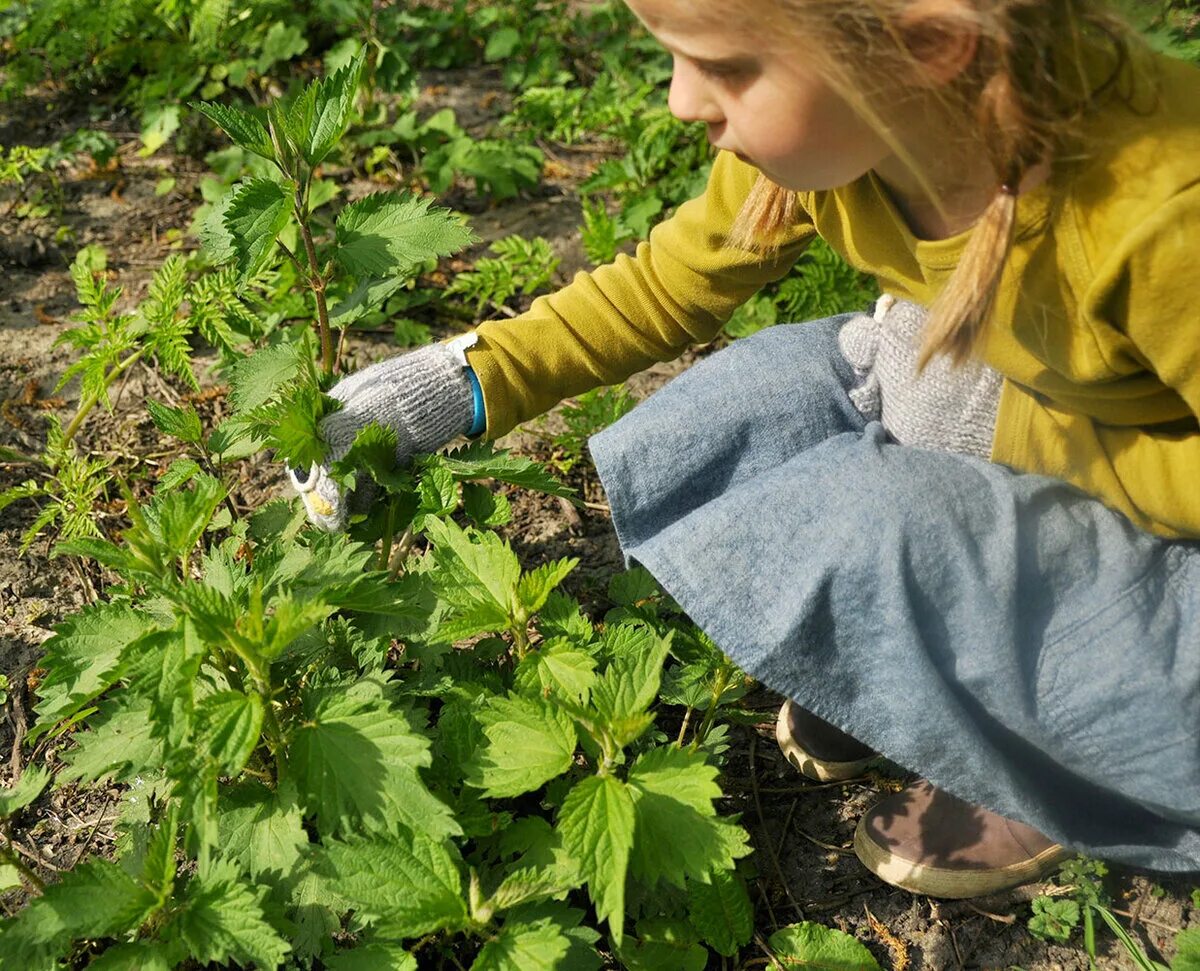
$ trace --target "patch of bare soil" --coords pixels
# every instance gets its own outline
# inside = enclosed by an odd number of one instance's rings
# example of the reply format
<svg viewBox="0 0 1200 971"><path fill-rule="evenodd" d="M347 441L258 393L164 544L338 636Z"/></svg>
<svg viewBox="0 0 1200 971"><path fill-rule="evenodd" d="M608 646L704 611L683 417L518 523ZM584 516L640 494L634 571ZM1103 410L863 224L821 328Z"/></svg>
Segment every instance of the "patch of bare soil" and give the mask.
<svg viewBox="0 0 1200 971"><path fill-rule="evenodd" d="M885 968L1087 971L1083 948L1046 945L1027 933L1028 901L1047 888L1035 886L985 899L942 903L883 886L862 868L850 847L859 815L903 780L901 769L829 786L806 781L794 771L775 747L772 723L781 698L759 686L742 704L762 716L755 724L735 724L723 782L726 811L740 813L754 840L756 926L764 939L777 927L806 918L838 927L864 940ZM66 267L76 247L93 242L107 246L113 279L136 301L198 206L203 164L165 151L140 159L127 121L118 116L95 122L69 108L32 101L6 107L0 117L0 141L44 144L86 125L103 127L123 142L116 167L101 173L82 168L63 174L63 213L33 225L0 220L0 445L33 455L42 447L48 412L70 418L79 392L69 384L55 401L53 387L73 356L69 349L52 347L76 305ZM20 537L37 513L29 503L18 503L0 513L0 669L14 686L0 722L0 783L8 783L28 760L53 766L68 739L40 745L31 753L20 745L32 708L39 653L54 624L86 603L98 578L67 558L51 558L45 541L19 554ZM526 565L571 555L581 562L563 585L598 622L608 608L607 581L623 564L596 473L585 459L566 477L585 503L580 509L551 497L511 490L514 521L503 531ZM580 212L574 189L600 157L552 147L544 184L527 196L499 205L482 204L461 187L449 203L471 210L473 224L485 243L510 233L545 236L562 259L558 284L586 265L579 239ZM138 794L118 787L61 790L44 797L23 815L15 835L21 852L46 878L111 845L120 802ZM95 414L80 437L80 446L126 469L143 462L165 467L172 457L144 411L146 396L172 401L185 393L147 369L135 369L117 394L114 415ZM1171 877L1114 868L1111 883L1117 906L1154 958L1166 960L1177 929L1200 926L1200 915L1188 896L1200 877ZM453 105L463 125L481 133L503 107L493 70L438 73L425 89L429 107ZM243 464L233 501L247 510L284 490L278 468L261 459ZM544 460L551 454L546 435L562 425L555 410L544 425L530 424L499 443ZM629 385L643 399L706 352L702 350L634 376ZM395 351L389 341L365 334L354 339L350 352L361 365ZM1110 970L1136 967L1103 929L1097 967ZM32 465L0 460L0 491L36 473ZM205 420L217 420L224 403L218 394L200 402ZM736 967L765 967L762 953L751 944ZM160 198L154 188L165 174L177 178L175 189ZM114 502L101 524L119 529L122 508ZM12 911L22 900L18 892L0 900L0 908Z"/></svg>

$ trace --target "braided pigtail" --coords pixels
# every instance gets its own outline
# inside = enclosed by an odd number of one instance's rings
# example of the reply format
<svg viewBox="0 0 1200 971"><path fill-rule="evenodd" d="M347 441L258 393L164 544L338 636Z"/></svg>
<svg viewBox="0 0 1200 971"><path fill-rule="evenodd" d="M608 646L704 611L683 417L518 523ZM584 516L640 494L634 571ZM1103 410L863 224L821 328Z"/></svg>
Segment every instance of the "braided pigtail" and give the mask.
<svg viewBox="0 0 1200 971"><path fill-rule="evenodd" d="M726 242L730 246L755 252L770 252L781 230L795 221L799 204L797 193L781 187L760 173L738 215Z"/></svg>
<svg viewBox="0 0 1200 971"><path fill-rule="evenodd" d="M946 354L958 365L972 356L989 317L1012 243L1019 186L1025 174L1050 148L1052 138L1023 103L1021 82L1012 58L1014 31L1007 31L993 42L991 77L984 84L977 103L977 121L990 160L999 180L997 191L973 229L957 268L931 307L916 367L919 374L935 355Z"/></svg>

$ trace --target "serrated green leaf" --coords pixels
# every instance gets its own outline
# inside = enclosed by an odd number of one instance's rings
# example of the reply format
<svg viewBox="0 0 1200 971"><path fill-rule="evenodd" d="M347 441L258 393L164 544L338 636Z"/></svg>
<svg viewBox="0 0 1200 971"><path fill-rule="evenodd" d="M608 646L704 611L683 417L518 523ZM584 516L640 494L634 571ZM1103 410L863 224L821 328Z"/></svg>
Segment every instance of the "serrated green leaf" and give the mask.
<svg viewBox="0 0 1200 971"><path fill-rule="evenodd" d="M490 698L476 717L483 728L484 740L474 751L471 762L466 766L466 780L492 797L514 796L531 791L570 768L577 742L574 724L569 718L545 702L517 696Z"/></svg>
<svg viewBox="0 0 1200 971"><path fill-rule="evenodd" d="M411 479L409 473L396 467L397 440L396 431L374 421L359 429L350 448L343 457L331 465L335 477L347 476L360 469L365 469L375 482L390 488L401 490L410 485Z"/></svg>
<svg viewBox="0 0 1200 971"><path fill-rule="evenodd" d="M661 591L657 582L645 567L636 567L611 577L608 586L608 596L616 605L631 606L643 601L659 596Z"/></svg>
<svg viewBox="0 0 1200 971"><path fill-rule="evenodd" d="M375 193L344 208L337 219L336 230L337 247L335 257L347 271L357 277L371 276L380 277L410 276L428 259L451 255L473 242L476 237L447 209L431 209L431 200L418 198L404 193Z"/></svg>
<svg viewBox="0 0 1200 971"><path fill-rule="evenodd" d="M393 277L381 279L372 277L363 281L350 293L330 309L330 324L336 328L345 328L370 313L380 308L405 282L402 277Z"/></svg>
<svg viewBox="0 0 1200 971"><path fill-rule="evenodd" d="M264 713L262 701L258 695L249 695L236 691L221 691L203 698L197 706L197 728L206 744L208 755L217 762L221 775L237 775L247 763L261 735Z"/></svg>
<svg viewBox="0 0 1200 971"><path fill-rule="evenodd" d="M136 929L150 913L155 904L154 897L118 866L105 860L91 859L61 875L60 882L48 886L42 895L32 900L15 920L6 923L2 940L6 967L20 968L51 967L72 940L91 937L99 938Z"/></svg>
<svg viewBox="0 0 1200 971"><path fill-rule="evenodd" d="M309 166L315 167L325 158L341 138L349 124L366 53L361 51L350 63L330 77L311 83L289 108L289 129L297 135L301 153Z"/></svg>
<svg viewBox="0 0 1200 971"><path fill-rule="evenodd" d="M520 565L510 547L495 533L467 533L450 520L426 519L426 532L435 541L434 558L440 568L437 578L441 595L454 609L454 625L445 625L453 634L445 633L446 638L458 639L478 632L506 630L512 622L517 584L520 577Z"/></svg>
<svg viewBox="0 0 1200 971"><path fill-rule="evenodd" d="M541 464L529 459L515 456L504 450L497 451L490 443L480 441L426 459L427 464L435 462L450 470L460 481L489 478L519 486L523 488L565 498L571 498L576 495L575 490L561 483Z"/></svg>
<svg viewBox="0 0 1200 971"><path fill-rule="evenodd" d="M235 107L213 102L190 102L188 106L202 113L222 129L239 146L269 161L274 161L274 151L268 131L259 119L250 113Z"/></svg>
<svg viewBox="0 0 1200 971"><path fill-rule="evenodd" d="M300 861L301 855L310 844L303 827L303 815L296 800L293 786L284 784L274 791L256 782L243 784L231 790L223 801L223 809L218 820L220 843L255 880L267 874L276 880L289 876Z"/></svg>
<svg viewBox="0 0 1200 971"><path fill-rule="evenodd" d="M289 344L273 344L236 361L229 368L229 403L233 404L234 414L244 415L269 401L300 373L300 360L295 348Z"/></svg>
<svg viewBox="0 0 1200 971"><path fill-rule="evenodd" d="M524 574L519 581L516 596L528 615L536 613L545 603L549 595L578 564L580 560L572 557L546 563Z"/></svg>
<svg viewBox="0 0 1200 971"><path fill-rule="evenodd" d="M190 444L199 444L204 436L200 418L194 407L189 405L185 408L174 408L153 400L148 399L145 403L148 412L156 427L161 431Z"/></svg>
<svg viewBox="0 0 1200 971"><path fill-rule="evenodd" d="M232 200L224 215L224 225L232 237L238 268L244 278L252 276L263 267L271 253L277 238L291 218L291 200L287 191L283 186L268 179L256 179L245 183L234 190Z"/></svg>
<svg viewBox="0 0 1200 971"><path fill-rule="evenodd" d="M1193 928L1184 930L1177 935L1175 942L1177 949L1176 955L1171 964L1171 971L1200 971L1200 929Z"/></svg>
<svg viewBox="0 0 1200 971"><path fill-rule="evenodd" d="M323 831L347 830L362 819L388 825L398 822L417 827L434 836L457 834L459 830L447 806L431 794L418 774L418 768L430 765L429 741L403 713L380 698L364 697L361 692L369 683L359 681L357 693L349 688L310 689L303 694L304 720L293 736L292 762L303 802L320 819Z"/></svg>
<svg viewBox="0 0 1200 971"><path fill-rule="evenodd" d="M837 929L807 921L778 930L768 938L769 946L787 967L811 968L815 971L881 971L879 964L867 948L853 937Z"/></svg>
<svg viewBox="0 0 1200 971"><path fill-rule="evenodd" d="M471 967L472 971L556 971L570 948L570 941L564 929L548 917L532 923L507 922L497 936L485 944Z"/></svg>
<svg viewBox="0 0 1200 971"><path fill-rule="evenodd" d="M114 703L89 720L90 731L75 734L76 747L63 756L67 766L58 776L60 782L78 781L93 782L108 778L122 781L133 776L144 766L162 764L162 741L153 737L149 701L137 699L127 708Z"/></svg>
<svg viewBox="0 0 1200 971"><path fill-rule="evenodd" d="M0 893L4 893L11 889L22 886L22 875L19 869L11 864L4 863L0 865Z"/></svg>
<svg viewBox="0 0 1200 971"><path fill-rule="evenodd" d="M107 950L88 965L88 971L172 971L186 956L179 942L142 941L137 943L118 945Z"/></svg>
<svg viewBox="0 0 1200 971"><path fill-rule="evenodd" d="M345 841L330 840L323 851L332 873L331 886L376 924L381 934L397 938L417 937L441 929L455 929L462 926L467 918L458 853L451 843L432 838L424 832L414 832L402 827L399 832L371 839L353 837Z"/></svg>
<svg viewBox="0 0 1200 971"><path fill-rule="evenodd" d="M732 868L734 858L749 854L748 834L736 826L741 841L731 840L731 822L717 818L712 802L722 795L716 780L718 769L707 764L703 752L663 745L642 755L630 770L627 784L633 797L636 823L631 863L634 874L649 887L662 880L681 888L685 886L685 878L703 879L710 871Z"/></svg>
<svg viewBox="0 0 1200 971"><path fill-rule="evenodd" d="M539 613L537 624L539 630L545 638L563 638L579 647L585 646L592 640L594 632L591 622L583 615L578 601L559 591L552 591Z"/></svg>
<svg viewBox="0 0 1200 971"><path fill-rule="evenodd" d="M415 958L398 944L375 942L358 946L351 950L339 951L324 962L329 971L417 971L418 966Z"/></svg>
<svg viewBox="0 0 1200 971"><path fill-rule="evenodd" d="M655 700L659 689L663 665L669 650L670 636L662 639L649 629L637 628L641 648L637 653L623 654L613 659L604 673L596 682L592 691L592 704L606 721L618 743L623 746L638 738L650 723L646 710Z"/></svg>
<svg viewBox="0 0 1200 971"><path fill-rule="evenodd" d="M116 682L119 672L118 660L123 649L152 629L152 621L148 617L121 604L106 603L87 607L56 625L54 635L43 644L43 657L40 663L47 673L37 688L40 700L35 708L39 719L28 735L31 742L53 729L58 722L73 715Z"/></svg>
<svg viewBox="0 0 1200 971"><path fill-rule="evenodd" d="M718 869L709 875L708 882L698 879L688 880L689 921L705 941L720 954L730 957L751 940L754 927L753 907L744 884L734 871Z"/></svg>
<svg viewBox="0 0 1200 971"><path fill-rule="evenodd" d="M236 867L225 861L217 861L206 870L202 869L188 884L183 896L184 909L176 918L175 927L194 959L201 962L229 962L253 963L264 970L278 968L292 948L267 919L262 905L267 888L253 889L238 876Z"/></svg>
<svg viewBox="0 0 1200 971"><path fill-rule="evenodd" d="M340 915L350 908L350 904L330 888L327 878L312 868L316 861L310 854L303 865L303 871L293 883L289 901L291 919L296 929L291 938L295 959L302 960L325 956L329 950L335 935L342 927Z"/></svg>
<svg viewBox="0 0 1200 971"><path fill-rule="evenodd" d="M541 644L537 650L529 653L519 664L514 675L514 685L526 694L544 697L559 696L586 705L592 686L596 679L595 671L596 661L591 655L571 647L569 643L561 640Z"/></svg>
<svg viewBox="0 0 1200 971"><path fill-rule="evenodd" d="M201 471L200 465L193 459L180 458L174 460L159 479L156 488L166 491L178 488L195 478Z"/></svg>
<svg viewBox="0 0 1200 971"><path fill-rule="evenodd" d="M564 801L558 820L557 830L567 851L578 863L599 918L607 922L614 941L619 945L623 936L625 900L625 882L634 836L634 802L628 787L613 776L593 776L583 780L573 788Z"/></svg>
<svg viewBox="0 0 1200 971"><path fill-rule="evenodd" d="M509 523L512 516L510 502L506 496L491 489L481 483L467 482L463 485L463 507L466 514L478 525L488 527L496 527Z"/></svg>
<svg viewBox="0 0 1200 971"><path fill-rule="evenodd" d="M23 772L15 785L5 788L0 788L0 819L8 817L32 803L41 793L52 777L44 767L35 766L28 768Z"/></svg>
<svg viewBox="0 0 1200 971"><path fill-rule="evenodd" d="M636 938L625 942L617 951L623 966L632 971L664 971L669 968L673 971L702 971L708 964L709 952L701 945L694 930L685 921L669 918L650 918L639 921L636 927Z"/></svg>

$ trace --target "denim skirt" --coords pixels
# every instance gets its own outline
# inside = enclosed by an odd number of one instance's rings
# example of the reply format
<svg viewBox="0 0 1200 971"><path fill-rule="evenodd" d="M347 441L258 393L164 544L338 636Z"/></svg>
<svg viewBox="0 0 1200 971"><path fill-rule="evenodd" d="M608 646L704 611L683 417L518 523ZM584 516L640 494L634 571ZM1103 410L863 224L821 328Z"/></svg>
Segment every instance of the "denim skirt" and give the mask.
<svg viewBox="0 0 1200 971"><path fill-rule="evenodd" d="M643 564L695 622L746 672L894 761L962 799L1031 825L1077 852L1162 871L1200 871L1200 542L1167 540L1141 531L1122 515L1056 478L1022 473L977 457L897 444L878 422L864 419L847 394L857 380L836 342L849 315L765 329L702 360L589 441L627 564Z"/></svg>

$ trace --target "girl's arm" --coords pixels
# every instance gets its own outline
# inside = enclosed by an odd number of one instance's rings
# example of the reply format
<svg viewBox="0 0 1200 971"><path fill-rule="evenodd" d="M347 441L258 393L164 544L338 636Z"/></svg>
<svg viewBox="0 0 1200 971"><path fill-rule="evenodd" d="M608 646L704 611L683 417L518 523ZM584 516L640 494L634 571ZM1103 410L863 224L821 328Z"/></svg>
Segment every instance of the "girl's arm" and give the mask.
<svg viewBox="0 0 1200 971"><path fill-rule="evenodd" d="M738 307L763 286L784 276L815 233L805 216L789 234L781 249L769 258L726 247L723 243L759 173L728 152L718 154L705 194L682 205L672 217L655 227L633 257L624 256L590 273L579 272L572 283L556 293L536 300L526 314L511 320L491 321L478 326L479 343L468 352L468 361L479 379L486 407L486 438L497 438L520 423L548 410L562 399L599 386L619 383L655 362L674 359L690 345L710 341Z"/></svg>
<svg viewBox="0 0 1200 971"><path fill-rule="evenodd" d="M1119 272L1107 274L1105 307L1107 319L1129 339L1124 355L1129 363L1149 370L1168 388L1175 392L1191 417L1148 428L1096 424L1095 433L1131 506L1147 520L1139 524L1159 533L1200 539L1200 386L1200 183L1180 191L1141 223L1115 255L1119 260Z"/></svg>

